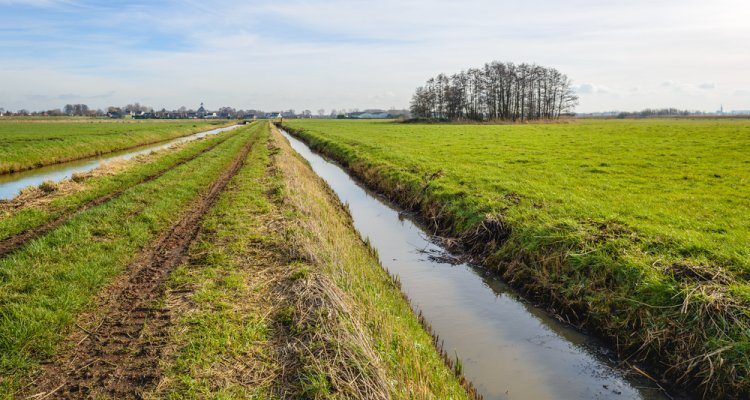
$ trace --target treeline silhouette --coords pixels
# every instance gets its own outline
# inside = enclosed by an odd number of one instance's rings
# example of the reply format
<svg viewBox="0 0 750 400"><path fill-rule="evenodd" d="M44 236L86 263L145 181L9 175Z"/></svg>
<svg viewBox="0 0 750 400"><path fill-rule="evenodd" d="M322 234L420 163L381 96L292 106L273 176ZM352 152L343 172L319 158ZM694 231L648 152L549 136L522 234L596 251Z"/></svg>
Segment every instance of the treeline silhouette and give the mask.
<svg viewBox="0 0 750 400"><path fill-rule="evenodd" d="M634 112L621 112L616 116L619 118L647 118L671 116L697 116L706 115L706 113L701 111L680 110L680 109L673 108L653 109L648 108L643 110Z"/></svg>
<svg viewBox="0 0 750 400"><path fill-rule="evenodd" d="M494 61L481 68L473 68L450 76L442 74L428 80L425 85L417 88L411 102L411 111L414 118L449 120L469 120L482 121L493 120L516 121L548 119L556 119L565 114L572 113L578 102L578 98L567 76L552 68L543 67L535 64L516 64Z"/></svg>

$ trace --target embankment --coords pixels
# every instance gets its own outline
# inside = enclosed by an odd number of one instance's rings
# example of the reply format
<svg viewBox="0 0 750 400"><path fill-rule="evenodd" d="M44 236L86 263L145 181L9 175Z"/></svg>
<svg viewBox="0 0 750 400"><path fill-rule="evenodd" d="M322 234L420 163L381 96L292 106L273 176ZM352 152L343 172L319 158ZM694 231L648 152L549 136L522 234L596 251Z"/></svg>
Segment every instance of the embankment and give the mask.
<svg viewBox="0 0 750 400"><path fill-rule="evenodd" d="M433 346L432 338L422 327L397 287L353 228L346 210L321 180L277 132L266 131L269 146L256 146L242 169L208 215L189 254L189 259L171 275L164 303L172 316L167 355L163 356L164 376L149 397L189 397L194 393L234 398L355 398L379 399L438 398L464 399L469 397Z"/></svg>
<svg viewBox="0 0 750 400"><path fill-rule="evenodd" d="M735 282L723 275L720 268L711 273L695 265L671 265L666 271L632 263L622 255L622 241L637 240L637 236L619 226L599 226L597 235L586 237L571 236L558 241L541 240L551 234L542 227L535 229L515 226L505 221L501 211L493 213L456 205L471 204L464 194L436 196L430 189L431 177L417 176L358 149L354 146L334 141L320 133L284 127L316 150L336 160L364 183L404 207L419 212L423 221L457 250L467 253L486 266L495 270L509 282L562 318L610 341L625 363L646 362L654 379L663 384L682 385L707 398L747 398L750 393L750 371L748 327L748 299L737 294ZM590 241L596 242L596 251L586 254L580 249L591 249ZM481 222L465 227L467 219Z"/></svg>

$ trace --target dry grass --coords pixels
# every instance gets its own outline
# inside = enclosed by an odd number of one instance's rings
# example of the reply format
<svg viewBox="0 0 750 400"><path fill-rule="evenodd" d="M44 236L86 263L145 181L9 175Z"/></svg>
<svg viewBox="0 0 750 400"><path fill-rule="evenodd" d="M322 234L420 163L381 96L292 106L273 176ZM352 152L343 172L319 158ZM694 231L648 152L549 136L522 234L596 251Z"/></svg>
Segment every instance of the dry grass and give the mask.
<svg viewBox="0 0 750 400"><path fill-rule="evenodd" d="M71 178L56 182L46 182L36 187L29 187L21 191L19 195L9 200L0 200L0 215L7 216L14 212L30 207L42 208L57 199L78 192L87 188L86 181L99 177L116 175L136 166L150 163L166 153L178 151L186 146L189 142L182 142L163 149L146 154L142 154L126 160L120 159L104 163L90 171L71 174ZM205 139L201 138L191 142L196 142Z"/></svg>
<svg viewBox="0 0 750 400"><path fill-rule="evenodd" d="M378 263L373 249L363 242L354 229L349 213L333 193L300 157L293 153L287 141L274 128L273 143L279 149L274 157L278 173L285 178L283 190L285 206L296 221L287 236L292 248L297 249L297 257L317 266L322 274L329 276L346 297L346 303L356 305L349 309L352 321L360 321L367 335L375 341L376 353L384 363L386 374L395 384L389 388L391 396L395 398L464 398L468 396L451 369L447 366L434 346L432 338L422 326L402 295L397 285Z"/></svg>
<svg viewBox="0 0 750 400"><path fill-rule="evenodd" d="M468 396L433 346L431 336L422 328L396 286L352 228L349 217L324 184L292 150L278 133L272 132L270 148L256 146L243 169L207 217L189 260L172 275L166 305L171 311L173 327L170 334L170 348L162 362L165 375L157 389L147 397L169 398L396 399L462 399Z"/></svg>

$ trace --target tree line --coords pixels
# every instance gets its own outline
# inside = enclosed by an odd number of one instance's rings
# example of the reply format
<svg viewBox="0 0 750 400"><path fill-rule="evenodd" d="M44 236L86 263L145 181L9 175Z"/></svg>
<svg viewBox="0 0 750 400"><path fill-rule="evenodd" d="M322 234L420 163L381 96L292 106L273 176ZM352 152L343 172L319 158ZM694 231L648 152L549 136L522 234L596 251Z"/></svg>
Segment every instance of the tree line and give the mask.
<svg viewBox="0 0 750 400"><path fill-rule="evenodd" d="M621 112L616 116L619 118L650 118L659 117L682 116L699 116L704 115L707 113L700 111L682 110L674 108L652 109L648 108L640 111L630 112Z"/></svg>
<svg viewBox="0 0 750 400"><path fill-rule="evenodd" d="M494 120L517 121L547 119L556 119L565 114L572 113L578 102L578 98L568 77L555 69L527 63L517 64L494 61L481 68L474 68L452 75L440 74L428 80L425 85L417 88L412 98L410 107L413 117L446 120L470 120L481 121Z"/></svg>
<svg viewBox="0 0 750 400"><path fill-rule="evenodd" d="M94 109L85 104L66 104L65 107L46 110L34 111L30 111L26 109L20 109L13 112L0 106L0 116L53 116L57 117L64 116L97 117L120 117L128 115L139 116L144 116L148 118L162 118L167 119L190 118L195 118L198 114L196 110L190 109L183 106L175 110L168 110L164 108L157 110L151 107L137 103L129 104L122 106L110 106L105 109ZM230 107L222 107L215 111L218 118L231 119L266 115L263 111L255 110L247 110L237 109Z"/></svg>

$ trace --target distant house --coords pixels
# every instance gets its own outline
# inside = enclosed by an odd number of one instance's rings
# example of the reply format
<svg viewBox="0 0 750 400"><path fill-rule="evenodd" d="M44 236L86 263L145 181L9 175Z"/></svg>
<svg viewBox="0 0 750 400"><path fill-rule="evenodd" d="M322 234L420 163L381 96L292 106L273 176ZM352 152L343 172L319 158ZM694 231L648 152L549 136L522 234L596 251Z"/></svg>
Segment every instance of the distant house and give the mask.
<svg viewBox="0 0 750 400"><path fill-rule="evenodd" d="M365 119L385 119L390 118L390 114L388 112L382 111L366 111L362 113L356 118Z"/></svg>
<svg viewBox="0 0 750 400"><path fill-rule="evenodd" d="M138 112L140 113L136 113L131 117L134 119L156 119L157 117L156 113L150 112Z"/></svg>
<svg viewBox="0 0 750 400"><path fill-rule="evenodd" d="M352 112L341 116L341 115L337 118L358 119L382 119L393 118L388 112L382 110L378 110L366 110L362 112Z"/></svg>

